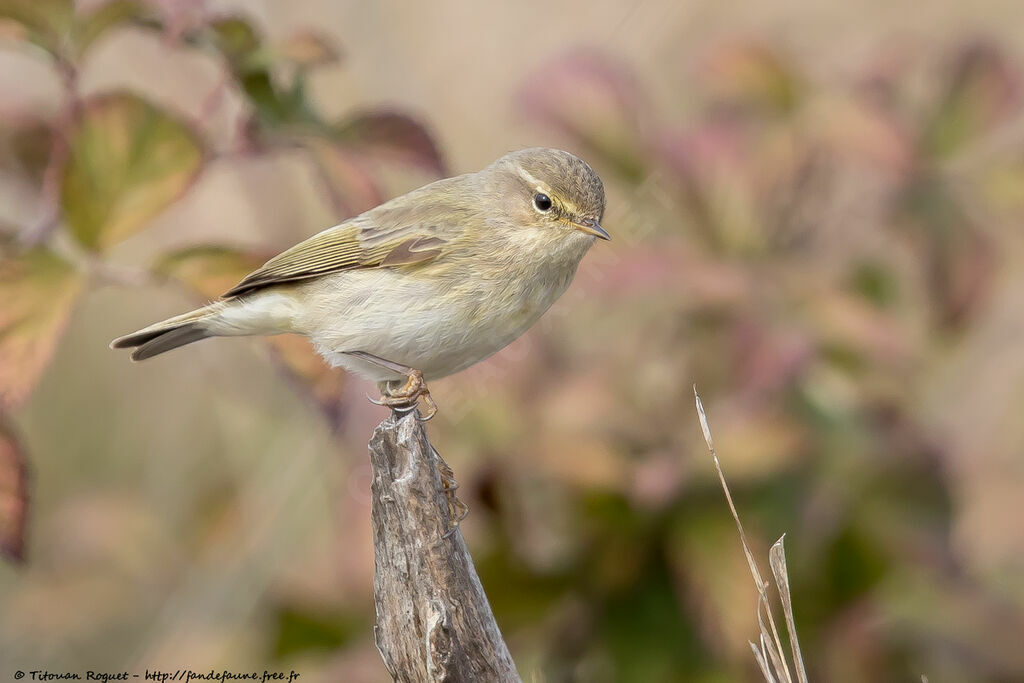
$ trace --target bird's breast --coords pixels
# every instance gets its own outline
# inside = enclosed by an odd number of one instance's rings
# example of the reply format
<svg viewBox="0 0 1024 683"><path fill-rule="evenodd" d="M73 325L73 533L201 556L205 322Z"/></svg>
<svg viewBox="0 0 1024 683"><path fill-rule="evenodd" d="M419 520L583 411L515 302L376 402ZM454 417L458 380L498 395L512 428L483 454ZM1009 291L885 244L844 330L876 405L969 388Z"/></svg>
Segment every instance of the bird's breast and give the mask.
<svg viewBox="0 0 1024 683"><path fill-rule="evenodd" d="M393 269L379 269L341 273L321 281L311 299L315 300L301 327L328 360L378 381L397 378L391 373L354 362L344 352L361 351L423 371L427 379L443 377L466 368L504 348L534 324L565 290L574 275L576 262L567 267L550 268L527 259L511 260L500 267L480 267L479 262L437 264L405 272Z"/></svg>

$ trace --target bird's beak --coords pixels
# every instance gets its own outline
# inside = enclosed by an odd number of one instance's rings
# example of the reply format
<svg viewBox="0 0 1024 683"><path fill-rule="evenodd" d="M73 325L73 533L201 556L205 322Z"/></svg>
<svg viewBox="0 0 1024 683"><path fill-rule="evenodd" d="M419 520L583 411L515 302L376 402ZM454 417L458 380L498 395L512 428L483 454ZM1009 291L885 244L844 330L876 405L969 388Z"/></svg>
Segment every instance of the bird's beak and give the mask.
<svg viewBox="0 0 1024 683"><path fill-rule="evenodd" d="M586 219L580 222L571 222L574 228L588 234L604 240L611 240L610 236L596 220Z"/></svg>

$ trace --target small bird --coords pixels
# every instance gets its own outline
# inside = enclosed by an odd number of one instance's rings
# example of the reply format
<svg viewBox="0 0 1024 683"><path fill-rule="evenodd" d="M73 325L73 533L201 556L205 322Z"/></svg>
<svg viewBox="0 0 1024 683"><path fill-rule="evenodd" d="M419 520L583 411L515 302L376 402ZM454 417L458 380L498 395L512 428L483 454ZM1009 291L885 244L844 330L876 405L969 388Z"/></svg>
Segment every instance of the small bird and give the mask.
<svg viewBox="0 0 1024 683"><path fill-rule="evenodd" d="M389 201L311 237L267 261L220 298L199 309L165 320L114 340L111 348L134 348L130 358L139 361L209 337L294 333L306 335L327 362L378 382L384 405L411 411L422 397L431 409L427 419L437 411L425 381L452 375L494 354L524 333L568 287L583 256L597 239L611 239L600 223L606 206L602 180L587 163L566 151L533 147L505 155L481 171L440 180Z"/></svg>

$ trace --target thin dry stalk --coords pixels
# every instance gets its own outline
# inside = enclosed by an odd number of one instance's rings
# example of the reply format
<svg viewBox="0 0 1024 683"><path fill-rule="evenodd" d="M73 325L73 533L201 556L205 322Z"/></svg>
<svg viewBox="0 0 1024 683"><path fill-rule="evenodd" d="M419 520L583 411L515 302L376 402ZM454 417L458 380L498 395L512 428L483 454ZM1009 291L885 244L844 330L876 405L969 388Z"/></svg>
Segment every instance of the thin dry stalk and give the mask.
<svg viewBox="0 0 1024 683"><path fill-rule="evenodd" d="M803 660L793 613L790 587L784 547L785 533L770 548L769 559L782 605L792 652L792 656L799 683L807 683L807 676Z"/></svg>
<svg viewBox="0 0 1024 683"><path fill-rule="evenodd" d="M717 455L703 405L694 384L695 404L704 438L714 463L719 480L737 528L750 571L759 595L757 613L760 632L759 645L750 640L750 645L759 667L768 683L793 683L793 679L777 626L772 612L768 589L772 584L763 579L751 550ZM800 649L792 608L791 595L785 558L783 536L771 547L770 562L786 621L787 632L792 651L793 666L799 683L807 683L807 676Z"/></svg>

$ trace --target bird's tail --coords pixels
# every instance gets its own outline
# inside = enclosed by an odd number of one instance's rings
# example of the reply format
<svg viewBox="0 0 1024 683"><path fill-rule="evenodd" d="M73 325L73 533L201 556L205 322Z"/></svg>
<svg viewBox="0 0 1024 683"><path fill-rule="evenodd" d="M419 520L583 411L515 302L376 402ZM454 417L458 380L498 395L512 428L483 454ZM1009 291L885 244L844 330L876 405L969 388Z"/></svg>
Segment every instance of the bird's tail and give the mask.
<svg viewBox="0 0 1024 683"><path fill-rule="evenodd" d="M141 361L185 345L216 335L207 324L217 317L218 311L214 303L205 307L151 325L133 333L115 339L110 343L110 348L134 348L130 358L135 361Z"/></svg>

